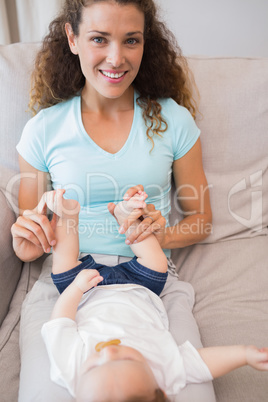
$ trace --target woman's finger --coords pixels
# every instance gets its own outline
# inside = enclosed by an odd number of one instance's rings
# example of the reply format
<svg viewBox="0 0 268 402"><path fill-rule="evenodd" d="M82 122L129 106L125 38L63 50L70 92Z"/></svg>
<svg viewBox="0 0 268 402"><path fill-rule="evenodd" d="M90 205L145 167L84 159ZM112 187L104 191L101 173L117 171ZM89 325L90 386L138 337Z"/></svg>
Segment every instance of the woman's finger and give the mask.
<svg viewBox="0 0 268 402"><path fill-rule="evenodd" d="M144 221L141 222L136 228L126 239L126 243L129 244L133 244L134 242L138 242L138 240L142 234L142 239L144 239L154 232L155 225L154 227L151 219L149 223Z"/></svg>
<svg viewBox="0 0 268 402"><path fill-rule="evenodd" d="M155 209L155 208L154 204L147 204L144 209L143 212L143 217L144 219L148 217L152 218L154 222L156 221L162 216L160 211Z"/></svg>
<svg viewBox="0 0 268 402"><path fill-rule="evenodd" d="M37 238L46 252L51 246L55 245L55 234L52 228L48 218L44 215L36 214L33 211L25 210L22 217L18 218L18 224L33 232L33 233Z"/></svg>
<svg viewBox="0 0 268 402"><path fill-rule="evenodd" d="M43 248L40 242L33 232L24 227L19 225L16 223L14 223L11 228L11 232L13 237L13 239L25 239L29 241L39 247L43 249Z"/></svg>
<svg viewBox="0 0 268 402"><path fill-rule="evenodd" d="M52 217L50 222L51 228L53 232L53 234L55 230L59 219L59 216L57 214L53 213ZM53 245L57 244L56 243L56 240L54 240Z"/></svg>
<svg viewBox="0 0 268 402"><path fill-rule="evenodd" d="M132 197L137 193L140 191L144 191L144 189L143 185L139 184L139 185L134 186L128 189L126 193L124 194L123 198L124 200L128 200Z"/></svg>
<svg viewBox="0 0 268 402"><path fill-rule="evenodd" d="M157 220L153 222L152 219L147 218L142 221L132 233L128 236L126 240L126 244L132 244L135 242L137 243L144 240L146 238L151 234L153 233L157 238L160 244L163 239L166 222L166 220L160 213L160 217Z"/></svg>
<svg viewBox="0 0 268 402"><path fill-rule="evenodd" d="M161 245L162 242L164 237L166 222L166 220L162 215L157 221L152 224L144 231L139 234L133 242L136 241L137 243L142 241L148 236L152 233L153 233Z"/></svg>

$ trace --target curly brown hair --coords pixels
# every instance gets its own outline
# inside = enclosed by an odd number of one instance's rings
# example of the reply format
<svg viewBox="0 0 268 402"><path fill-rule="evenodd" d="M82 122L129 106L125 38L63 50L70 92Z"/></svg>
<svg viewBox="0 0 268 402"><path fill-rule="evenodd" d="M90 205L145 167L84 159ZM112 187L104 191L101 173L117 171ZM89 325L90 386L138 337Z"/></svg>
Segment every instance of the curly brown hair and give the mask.
<svg viewBox="0 0 268 402"><path fill-rule="evenodd" d="M111 0L121 5L134 5L143 12L145 17L144 46L144 52L139 72L134 80L133 85L140 95L137 101L143 110L143 115L147 128L147 136L154 146L152 138L155 134L160 135L167 130L167 124L161 114L161 106L156 99L163 98L172 98L179 104L187 108L195 118L197 110L197 106L192 94L193 76L190 80L190 71L186 60L183 56L174 36L158 18L156 5L153 0ZM61 14L50 23L48 35L44 38L42 47L36 57L35 68L32 75L32 83L29 107L34 114L41 108L46 108L71 98L79 93L85 84L85 78L81 70L79 58L70 51L65 28L66 23L70 24L75 35L79 36L79 28L82 17L83 8L95 3L108 0L65 0Z"/></svg>

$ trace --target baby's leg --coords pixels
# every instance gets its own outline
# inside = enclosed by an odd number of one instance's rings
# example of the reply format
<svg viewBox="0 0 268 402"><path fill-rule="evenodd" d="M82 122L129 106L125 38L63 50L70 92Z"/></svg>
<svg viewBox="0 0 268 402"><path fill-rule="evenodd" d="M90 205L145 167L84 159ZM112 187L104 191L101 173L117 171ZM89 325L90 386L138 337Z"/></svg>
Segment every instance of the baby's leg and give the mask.
<svg viewBox="0 0 268 402"><path fill-rule="evenodd" d="M138 262L146 267L159 272L167 272L167 259L162 249L157 240L153 234L151 234L145 239L141 242L134 244L130 245L133 252L138 258L137 259ZM138 213L140 208L144 208L144 202L148 195L144 192L140 192L127 201L123 201L117 204L114 211L114 214L120 226L124 221L131 214L134 218L137 211ZM125 234L126 238L141 222L137 217Z"/></svg>
<svg viewBox="0 0 268 402"><path fill-rule="evenodd" d="M53 255L52 270L53 274L58 274L69 270L80 264L78 260L79 250L79 246L78 227L80 206L77 200L63 199L64 190L59 190L55 191L49 192L44 195L43 200L55 215L57 215L57 221L55 230L56 244L53 248Z"/></svg>

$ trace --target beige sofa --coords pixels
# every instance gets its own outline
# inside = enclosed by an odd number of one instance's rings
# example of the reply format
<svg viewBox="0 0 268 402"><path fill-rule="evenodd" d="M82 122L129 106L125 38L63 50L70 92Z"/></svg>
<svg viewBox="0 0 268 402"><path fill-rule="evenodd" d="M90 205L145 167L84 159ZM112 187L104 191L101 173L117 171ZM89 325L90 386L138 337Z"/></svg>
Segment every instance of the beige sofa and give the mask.
<svg viewBox="0 0 268 402"><path fill-rule="evenodd" d="M201 94L200 113L197 122L202 131L203 157L210 190L214 221L213 233L201 244L172 252L181 280L190 282L195 289L196 299L193 312L199 327L203 345L238 344L255 344L259 346L268 345L268 59L211 58L203 57L190 57L189 61ZM0 220L1 224L0 245L0 400L4 402L16 402L18 398L20 363L19 342L20 313L23 300L39 276L44 257L33 263L23 263L14 255L10 228L16 218L18 187L19 183L16 147L23 127L31 115L26 112L28 99L29 77L38 44L16 44L0 47L0 105L1 109L0 128ZM266 402L268 393L268 374L254 371L248 368L243 368L213 382L218 402ZM175 222L182 217L174 195L171 219ZM200 396L188 401L197 402L203 400ZM39 397L30 399L35 402L43 399Z"/></svg>

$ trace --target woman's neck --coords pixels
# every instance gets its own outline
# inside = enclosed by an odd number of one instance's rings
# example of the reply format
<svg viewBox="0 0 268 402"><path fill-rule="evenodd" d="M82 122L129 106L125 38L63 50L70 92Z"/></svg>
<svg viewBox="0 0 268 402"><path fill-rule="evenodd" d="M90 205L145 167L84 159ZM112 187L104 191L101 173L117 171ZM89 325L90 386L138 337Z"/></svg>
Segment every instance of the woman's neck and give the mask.
<svg viewBox="0 0 268 402"><path fill-rule="evenodd" d="M95 112L101 114L112 114L118 112L130 110L134 108L134 89L132 86L127 89L123 94L123 95L118 98L108 98L103 96L97 92L93 89L85 86L82 91L81 95L82 103L81 101L82 107L82 112Z"/></svg>

